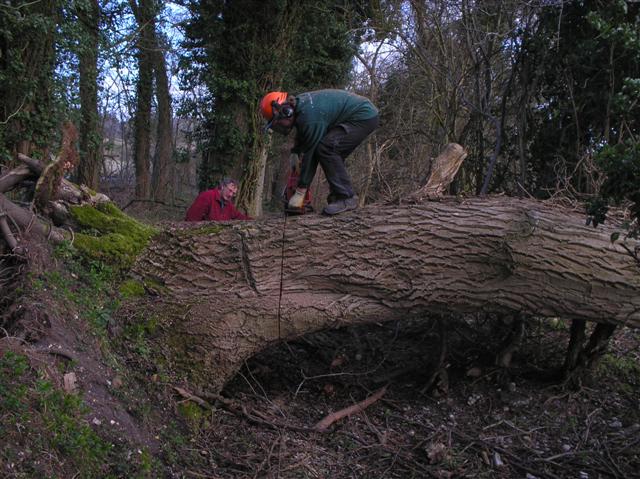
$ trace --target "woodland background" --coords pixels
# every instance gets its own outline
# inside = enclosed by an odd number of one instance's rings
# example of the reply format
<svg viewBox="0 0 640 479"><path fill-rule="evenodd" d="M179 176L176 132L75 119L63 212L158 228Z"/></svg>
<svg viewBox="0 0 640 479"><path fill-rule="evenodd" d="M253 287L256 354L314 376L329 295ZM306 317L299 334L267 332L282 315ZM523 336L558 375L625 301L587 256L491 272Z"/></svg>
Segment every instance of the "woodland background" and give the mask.
<svg viewBox="0 0 640 479"><path fill-rule="evenodd" d="M71 119L79 128L80 163L72 175L76 181L112 194L122 207L132 200L187 206L198 191L210 187L225 174L242 180L238 205L254 215L278 207L289 145L262 133L257 104L264 92L277 89L294 93L319 88L347 88L370 98L381 110L381 129L348 163L363 203L398 197L424 183L432 158L449 142L461 143L470 153L450 192L459 194L500 193L546 198L560 194L573 198L637 198L640 42L638 31L638 2L614 1L283 1L200 1L168 2L149 0L121 2L39 0L34 2L8 1L0 5L0 156L5 167L11 164L17 151L40 159L56 153L62 121Z"/></svg>

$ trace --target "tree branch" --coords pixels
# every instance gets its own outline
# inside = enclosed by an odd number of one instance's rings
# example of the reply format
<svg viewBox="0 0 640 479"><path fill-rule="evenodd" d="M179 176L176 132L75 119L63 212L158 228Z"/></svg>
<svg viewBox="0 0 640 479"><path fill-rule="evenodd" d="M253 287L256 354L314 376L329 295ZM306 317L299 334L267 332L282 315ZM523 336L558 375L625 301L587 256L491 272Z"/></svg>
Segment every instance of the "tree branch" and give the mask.
<svg viewBox="0 0 640 479"><path fill-rule="evenodd" d="M11 201L4 195L0 192L0 211L4 211L8 215L20 226L26 230L30 230L42 237L49 239L55 243L59 243L70 238L70 234L62 229L57 228L38 219L36 215L30 211L24 208L18 206Z"/></svg>
<svg viewBox="0 0 640 479"><path fill-rule="evenodd" d="M26 165L22 165L9 171L0 178L0 193L4 193L13 189L16 185L34 175L33 174L30 168Z"/></svg>
<svg viewBox="0 0 640 479"><path fill-rule="evenodd" d="M17 246L17 241L11 231L7 221L7 214L0 210L0 232L5 240L11 251L14 251Z"/></svg>
<svg viewBox="0 0 640 479"><path fill-rule="evenodd" d="M315 425L314 429L320 432L324 432L335 422L345 417L361 412L368 407L380 399L386 392L388 386L385 386L371 396L362 401L341 410L329 414Z"/></svg>

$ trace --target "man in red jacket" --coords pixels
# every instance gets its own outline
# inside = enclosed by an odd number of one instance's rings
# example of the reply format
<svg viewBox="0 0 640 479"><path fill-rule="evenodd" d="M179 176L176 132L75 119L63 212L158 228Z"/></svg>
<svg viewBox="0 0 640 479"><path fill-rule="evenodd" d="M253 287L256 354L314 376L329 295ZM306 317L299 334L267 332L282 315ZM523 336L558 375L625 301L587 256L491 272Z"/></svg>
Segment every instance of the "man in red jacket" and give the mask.
<svg viewBox="0 0 640 479"><path fill-rule="evenodd" d="M224 178L217 188L205 191L199 194L187 211L186 216L186 221L216 221L239 220L250 220L251 218L237 210L233 203L233 199L237 193L238 185L236 181L230 178Z"/></svg>

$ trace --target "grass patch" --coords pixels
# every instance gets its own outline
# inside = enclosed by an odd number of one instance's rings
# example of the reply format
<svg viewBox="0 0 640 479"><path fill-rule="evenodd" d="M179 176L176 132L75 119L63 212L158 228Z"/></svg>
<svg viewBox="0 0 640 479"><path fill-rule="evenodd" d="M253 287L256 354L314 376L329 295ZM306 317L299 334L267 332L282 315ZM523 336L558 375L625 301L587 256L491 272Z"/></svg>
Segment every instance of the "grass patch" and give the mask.
<svg viewBox="0 0 640 479"><path fill-rule="evenodd" d="M54 257L64 262L64 268L54 269L43 273L31 279L33 291L44 291L49 290L56 301L64 305L74 305L78 315L82 319L92 327L93 332L100 336L105 334L107 325L120 304L120 298L115 289L119 275L117 270L99 261L87 261L76 253L68 243L63 243L54 249Z"/></svg>
<svg viewBox="0 0 640 479"><path fill-rule="evenodd" d="M69 471L70 477L77 473L80 477L103 477L112 445L98 436L91 428L83 417L87 411L80 398L55 389L51 383L38 378L35 372L30 368L26 357L7 350L0 357L0 409L4 412L0 417L0 434L3 438L4 446L0 450L0 459L17 477L21 474L52 477L54 471Z"/></svg>
<svg viewBox="0 0 640 479"><path fill-rule="evenodd" d="M640 365L633 357L617 357L611 354L605 354L602 358L598 365L598 372L604 375L615 377L618 381L626 383L630 385L636 386L640 385Z"/></svg>
<svg viewBox="0 0 640 479"><path fill-rule="evenodd" d="M91 427L87 419L88 408L79 396L62 391L54 387L52 383L42 378L29 364L27 357L11 351L1 351L0 356L0 434L3 446L0 450L0 467L5 477L76 477L80 478L157 477L158 465L147 451L141 450L135 454L103 437Z"/></svg>
<svg viewBox="0 0 640 479"><path fill-rule="evenodd" d="M131 349L145 359L149 359L151 354L151 345L148 339L156 330L158 326L158 320L154 317L149 317L136 322L132 322L127 325L124 330L124 337Z"/></svg>

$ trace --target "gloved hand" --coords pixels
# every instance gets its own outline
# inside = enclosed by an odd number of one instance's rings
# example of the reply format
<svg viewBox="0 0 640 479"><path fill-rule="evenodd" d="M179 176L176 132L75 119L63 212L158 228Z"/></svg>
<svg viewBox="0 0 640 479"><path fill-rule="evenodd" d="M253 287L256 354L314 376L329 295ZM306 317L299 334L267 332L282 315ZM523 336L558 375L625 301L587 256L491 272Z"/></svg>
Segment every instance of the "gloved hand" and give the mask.
<svg viewBox="0 0 640 479"><path fill-rule="evenodd" d="M304 203L305 197L307 190L306 188L296 188L295 194L289 199L288 206L290 208L301 209L304 207Z"/></svg>

